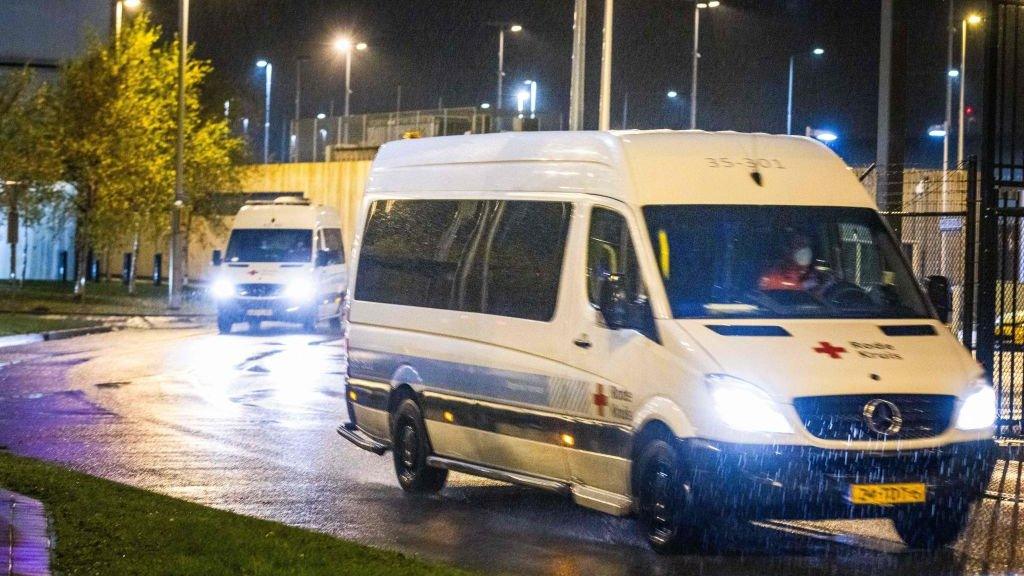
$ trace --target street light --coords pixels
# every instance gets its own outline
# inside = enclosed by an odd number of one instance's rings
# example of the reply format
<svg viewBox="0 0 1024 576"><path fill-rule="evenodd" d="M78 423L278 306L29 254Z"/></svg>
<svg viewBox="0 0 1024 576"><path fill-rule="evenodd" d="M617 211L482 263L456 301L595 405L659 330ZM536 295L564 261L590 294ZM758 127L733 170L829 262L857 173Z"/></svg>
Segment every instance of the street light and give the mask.
<svg viewBox="0 0 1024 576"><path fill-rule="evenodd" d="M263 164L269 163L269 144L271 97L272 77L273 65L265 59L259 59L256 64L257 68L265 69L265 100L264 123Z"/></svg>
<svg viewBox="0 0 1024 576"><path fill-rule="evenodd" d="M117 0L115 4L115 39L119 38L123 24L125 10L133 11L139 9L141 6L141 0Z"/></svg>
<svg viewBox="0 0 1024 576"><path fill-rule="evenodd" d="M933 124L928 129L928 136L935 138L945 138L947 135L947 131L943 124Z"/></svg>
<svg viewBox="0 0 1024 576"><path fill-rule="evenodd" d="M316 115L313 122L314 134L313 147L314 145L313 154L313 162L318 162L318 147L317 136L320 132L319 128L318 123L326 118L326 114L321 112Z"/></svg>
<svg viewBox="0 0 1024 576"><path fill-rule="evenodd" d="M345 121L344 128L344 142L348 145L348 119L350 112L351 78L352 56L353 51L363 51L367 50L368 46L365 42L355 42L350 37L340 36L334 42L334 49L345 56L345 87L344 110Z"/></svg>
<svg viewBox="0 0 1024 576"><path fill-rule="evenodd" d="M517 110L520 117L522 117L525 109L525 105L526 101L530 99L530 93L526 90L520 90L517 94Z"/></svg>
<svg viewBox="0 0 1024 576"><path fill-rule="evenodd" d="M838 135L833 131L821 129L813 129L808 126L806 133L807 136L812 137L824 143L828 144L834 142L838 139Z"/></svg>
<svg viewBox="0 0 1024 576"><path fill-rule="evenodd" d="M501 111L503 103L503 89L504 67L504 56L505 32L518 33L523 31L523 27L518 24L512 24L505 23L501 24L492 24L499 29L498 44L498 69L496 99L496 108Z"/></svg>
<svg viewBox="0 0 1024 576"><path fill-rule="evenodd" d="M968 25L978 26L983 22L982 17L978 14L969 14L962 22L960 78L959 105L957 156L957 161L958 165L963 164L965 135L965 98L966 70L967 37Z"/></svg>
<svg viewBox="0 0 1024 576"><path fill-rule="evenodd" d="M678 97L678 92L674 90L671 90L667 92L666 96L671 99L674 99Z"/></svg>
<svg viewBox="0 0 1024 576"><path fill-rule="evenodd" d="M789 60L788 88L787 109L787 123L786 134L792 134L793 111L795 72L795 59L800 54L791 54ZM819 57L823 56L825 52L824 48L818 47L814 47L810 53L814 56Z"/></svg>
<svg viewBox="0 0 1024 576"><path fill-rule="evenodd" d="M480 108L486 110L490 108L491 107L490 103L486 102L484 102L480 104Z"/></svg>
<svg viewBox="0 0 1024 576"><path fill-rule="evenodd" d="M527 80L523 83L529 87L530 115L531 118L535 118L536 112L536 106L537 94L538 86L536 81L531 80Z"/></svg>
<svg viewBox="0 0 1024 576"><path fill-rule="evenodd" d="M695 3L694 14L694 33L692 57L692 69L690 107L690 129L696 129L697 97L698 69L698 62L700 57L699 48L699 35L700 11L704 9L711 9L719 7L721 3L717 0L712 0L708 2L699 2Z"/></svg>

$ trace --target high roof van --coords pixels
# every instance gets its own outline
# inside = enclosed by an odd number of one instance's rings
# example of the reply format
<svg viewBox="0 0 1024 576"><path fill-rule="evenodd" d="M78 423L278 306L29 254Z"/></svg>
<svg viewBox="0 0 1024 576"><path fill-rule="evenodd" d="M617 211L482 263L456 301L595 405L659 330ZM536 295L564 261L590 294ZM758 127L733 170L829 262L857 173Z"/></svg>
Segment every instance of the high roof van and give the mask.
<svg viewBox="0 0 1024 576"><path fill-rule="evenodd" d="M381 454L391 451L399 483L409 493L440 491L450 470L566 493L581 505L617 515L634 515L651 546L662 553L693 547L718 518L890 518L908 546L929 548L951 543L965 523L970 506L986 487L994 462L995 395L980 367L945 327L950 291L945 278L929 277L925 290L913 276L897 239L854 173L828 147L808 138L733 133L624 131L501 134L436 138L389 143L382 148L371 170L354 247L353 287L349 292L348 418L338 433L362 448Z"/></svg>
<svg viewBox="0 0 1024 576"><path fill-rule="evenodd" d="M235 324L245 322L253 329L258 329L263 321L282 321L302 324L306 331L314 331L319 321L328 321L336 328L340 328L341 306L347 283L340 216L336 210L323 206L316 206L301 198L283 196L269 202L255 201L242 206L234 220L225 253L214 251L213 260L216 270L210 289L217 303L217 325L220 333L229 333Z"/></svg>

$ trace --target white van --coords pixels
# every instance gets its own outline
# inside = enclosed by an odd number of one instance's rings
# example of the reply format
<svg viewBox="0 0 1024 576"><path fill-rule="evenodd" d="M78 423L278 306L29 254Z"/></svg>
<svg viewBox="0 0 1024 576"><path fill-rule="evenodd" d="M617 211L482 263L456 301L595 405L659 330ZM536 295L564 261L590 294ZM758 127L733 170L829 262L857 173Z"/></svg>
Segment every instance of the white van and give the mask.
<svg viewBox="0 0 1024 576"><path fill-rule="evenodd" d="M994 463L995 395L978 365L942 323L949 310L949 286L942 277L930 278L931 301L912 276L899 244L852 171L830 149L808 138L751 134L659 131L522 133L435 138L387 143L374 161L355 242L347 392L349 420L338 433L361 447L381 454L391 449L400 485L409 492L437 492L451 470L562 492L582 505L617 515L634 514L651 546L663 553L693 547L717 517L890 517L908 546L933 547L952 542L965 522L968 507L985 489Z"/></svg>
<svg viewBox="0 0 1024 576"><path fill-rule="evenodd" d="M318 321L329 320L333 328L340 328L341 307L347 284L340 215L336 210L322 206L315 206L300 198L283 195L271 202L250 202L242 207L235 218L225 253L213 252L213 264L217 269L210 289L217 303L217 323L220 333L229 333L235 323L247 322L252 330L258 330L262 321L281 321L301 323L307 331L314 331Z"/></svg>

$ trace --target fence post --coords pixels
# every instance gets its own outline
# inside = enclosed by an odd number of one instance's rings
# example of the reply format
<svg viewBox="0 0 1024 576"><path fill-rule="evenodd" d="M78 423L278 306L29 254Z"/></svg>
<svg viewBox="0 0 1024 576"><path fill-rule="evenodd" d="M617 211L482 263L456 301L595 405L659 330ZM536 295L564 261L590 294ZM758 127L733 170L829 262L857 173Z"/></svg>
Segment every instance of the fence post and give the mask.
<svg viewBox="0 0 1024 576"><path fill-rule="evenodd" d="M977 157L972 155L967 159L966 172L966 207L964 229L964 237L963 300L961 314L962 342L968 350L974 349L975 287L978 279L976 267L976 252L978 244L976 221L977 215Z"/></svg>
<svg viewBox="0 0 1024 576"><path fill-rule="evenodd" d="M998 3L990 0L988 14L991 25L985 25L985 47L984 52L982 138L980 164L980 192L981 210L979 224L979 232L977 308L977 358L994 383L1001 377L994 372L994 349L997 291L1000 287L997 265L999 232L997 211L998 195L995 179L995 161L997 130L996 112L998 103L998 77L999 46L996 30L998 26ZM999 385L997 389L1002 391L1003 387ZM1000 409L1002 404L1000 395Z"/></svg>

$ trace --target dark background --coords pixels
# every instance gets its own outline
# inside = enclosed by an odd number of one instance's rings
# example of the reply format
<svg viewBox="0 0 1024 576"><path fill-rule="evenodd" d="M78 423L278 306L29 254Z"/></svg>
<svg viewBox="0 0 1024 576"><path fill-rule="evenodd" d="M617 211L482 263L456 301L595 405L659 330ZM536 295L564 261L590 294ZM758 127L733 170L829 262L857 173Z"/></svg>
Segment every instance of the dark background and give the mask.
<svg viewBox="0 0 1024 576"><path fill-rule="evenodd" d="M506 37L506 107L514 107L514 93L527 77L539 83L538 112L567 115L572 31L572 0L193 0L191 38L200 57L212 60L216 68L214 97L239 96L241 111L257 125L262 117L262 74L253 63L262 56L275 63L271 146L281 141L283 122L294 115L295 57L305 57L302 116L309 117L318 112L342 111L344 62L330 50L330 40L343 31L369 44L369 50L354 55L352 114L395 110L397 86L401 85L403 110L494 103L498 33L487 22L512 21L524 25L524 32ZM788 56L802 52L797 65L794 131L801 133L806 125L834 130L841 136L833 147L851 163L864 164L873 161L876 129L880 0L724 0L721 7L702 12L698 127L713 130L784 132ZM612 125L619 128L624 94L629 93L629 128L684 128L687 120L694 3L681 0L619 0L616 6ZM908 163L937 166L941 160L941 140L926 137L927 126L944 120L947 3L943 0L916 0L910 30ZM587 128L596 128L603 2L589 1L586 106ZM973 31L969 49L967 104L974 104L980 85L980 33ZM177 0L144 0L156 19L169 33L177 28ZM971 8L971 0L955 0L957 21ZM813 45L827 50L821 59L808 56ZM664 96L670 88L681 94L674 102Z"/></svg>

